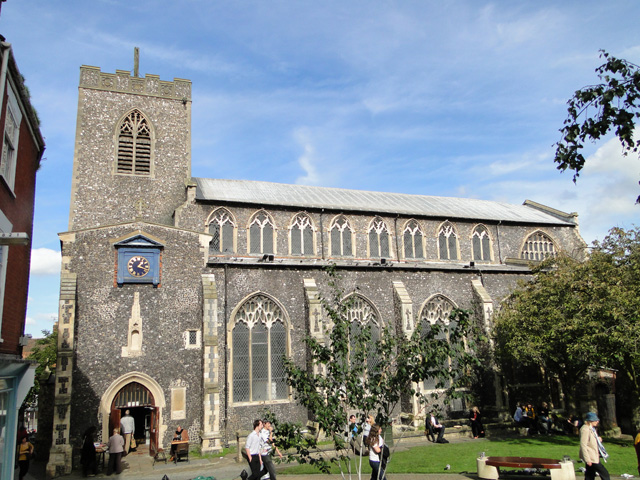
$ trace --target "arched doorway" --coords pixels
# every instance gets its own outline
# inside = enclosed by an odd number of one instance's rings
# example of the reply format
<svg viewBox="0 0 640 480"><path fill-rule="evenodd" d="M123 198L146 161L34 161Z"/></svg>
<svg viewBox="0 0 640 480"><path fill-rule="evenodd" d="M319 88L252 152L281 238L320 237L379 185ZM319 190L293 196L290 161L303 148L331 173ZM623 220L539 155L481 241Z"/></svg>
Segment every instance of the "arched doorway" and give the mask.
<svg viewBox="0 0 640 480"><path fill-rule="evenodd" d="M136 421L135 440L141 440L141 448L149 448L150 456L156 451L167 428L162 422L162 410L165 406L165 399L164 394L158 383L148 375L140 372L131 372L124 375L112 383L102 396L100 413L102 417L102 437L104 442L109 437L114 428L119 427L121 417L127 409Z"/></svg>
<svg viewBox="0 0 640 480"><path fill-rule="evenodd" d="M152 450L149 446L151 442L151 428L157 416L157 410L153 396L149 390L143 385L137 382L131 382L121 388L115 396L110 409L109 428L110 433L113 429L120 426L121 417L128 412L135 422L135 427L134 436L138 450L145 448ZM157 437L154 442L157 446Z"/></svg>

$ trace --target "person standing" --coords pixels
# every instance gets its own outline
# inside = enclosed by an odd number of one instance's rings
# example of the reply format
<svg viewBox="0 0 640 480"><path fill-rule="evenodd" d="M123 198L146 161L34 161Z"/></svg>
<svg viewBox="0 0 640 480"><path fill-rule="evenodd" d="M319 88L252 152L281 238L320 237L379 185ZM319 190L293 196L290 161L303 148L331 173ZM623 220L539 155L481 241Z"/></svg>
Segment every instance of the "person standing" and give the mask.
<svg viewBox="0 0 640 480"><path fill-rule="evenodd" d="M96 426L91 426L85 431L81 454L81 459L83 474L84 477L91 476L95 476L97 472L96 449L94 443L94 437L96 430Z"/></svg>
<svg viewBox="0 0 640 480"><path fill-rule="evenodd" d="M383 453L384 439L380 436L381 430L380 425L374 424L371 428L368 438L369 446L369 462L372 470L370 480L386 480L385 471L385 465L381 463L382 451Z"/></svg>
<svg viewBox="0 0 640 480"><path fill-rule="evenodd" d="M131 443L131 439L135 432L135 421L131 415L129 410L127 409L124 416L121 419L120 423L125 442L124 449L125 452L128 453L130 449Z"/></svg>
<svg viewBox="0 0 640 480"><path fill-rule="evenodd" d="M20 469L19 474L19 480L23 480L25 477L29 469L30 461L34 448L32 444L27 441L27 436L23 436L19 445L18 446L18 464Z"/></svg>
<svg viewBox="0 0 640 480"><path fill-rule="evenodd" d="M273 447L273 426L269 420L265 419L263 422L263 427L260 432L261 440L261 458L265 469L269 472L270 480L276 480L276 475L275 466L271 457L271 452ZM278 448L275 446L275 451L281 459L283 457Z"/></svg>
<svg viewBox="0 0 640 480"><path fill-rule="evenodd" d="M257 418L253 423L253 430L247 437L245 444L245 449L250 468L252 473L248 478L248 480L257 480L263 476L266 472L262 461L262 457L260 454L261 441L260 432L263 426L263 422Z"/></svg>
<svg viewBox="0 0 640 480"><path fill-rule="evenodd" d="M109 458L107 469L107 475L111 475L115 469L116 474L120 474L122 471L121 459L124 451L125 443L123 437L119 433L119 429L114 427L113 433L108 442Z"/></svg>
<svg viewBox="0 0 640 480"><path fill-rule="evenodd" d="M605 463L608 455L602 444L602 439L598 435L596 429L599 423L599 418L594 412L590 412L585 415L584 423L580 429L580 445L579 456L584 462L586 466L585 476L585 480L594 480L597 472L601 480L610 480L610 476L607 470L600 461L600 457Z"/></svg>
<svg viewBox="0 0 640 480"><path fill-rule="evenodd" d="M437 433L437 438L434 443L449 443L444 437L445 427L440 423L435 415L435 410L433 410L430 415L428 428L431 433L432 430L432 436L434 436L433 433Z"/></svg>

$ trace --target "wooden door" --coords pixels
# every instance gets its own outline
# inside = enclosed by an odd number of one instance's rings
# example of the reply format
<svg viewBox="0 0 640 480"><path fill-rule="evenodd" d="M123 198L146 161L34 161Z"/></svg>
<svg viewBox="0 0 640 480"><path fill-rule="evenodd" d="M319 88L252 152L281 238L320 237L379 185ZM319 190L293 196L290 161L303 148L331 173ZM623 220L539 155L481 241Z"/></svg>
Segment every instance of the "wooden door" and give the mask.
<svg viewBox="0 0 640 480"><path fill-rule="evenodd" d="M108 437L109 437L113 434L113 430L116 428L120 429L121 410L116 408L112 407L109 419L109 426ZM103 439L103 443L107 443L108 438L107 439Z"/></svg>
<svg viewBox="0 0 640 480"><path fill-rule="evenodd" d="M150 445L149 452L150 456L154 456L158 449L159 433L159 421L158 408L154 406L151 410L150 425Z"/></svg>

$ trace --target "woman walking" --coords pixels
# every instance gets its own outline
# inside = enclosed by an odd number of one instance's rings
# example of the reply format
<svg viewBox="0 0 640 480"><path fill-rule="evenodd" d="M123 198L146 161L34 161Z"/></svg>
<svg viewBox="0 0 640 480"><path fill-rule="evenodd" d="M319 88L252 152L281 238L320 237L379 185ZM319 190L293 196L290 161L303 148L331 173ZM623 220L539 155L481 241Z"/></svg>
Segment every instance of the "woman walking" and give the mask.
<svg viewBox="0 0 640 480"><path fill-rule="evenodd" d="M594 480L597 472L601 480L610 480L610 476L607 470L600 461L601 456L605 463L608 455L602 444L601 438L597 435L596 428L599 423L599 419L595 413L589 412L585 417L583 426L580 429L580 446L579 455L586 465L585 480Z"/></svg>
<svg viewBox="0 0 640 480"><path fill-rule="evenodd" d="M33 453L34 448L32 444L28 442L27 437L23 436L19 445L18 446L18 462L20 470L19 473L19 480L23 480L25 477L29 469L30 460Z"/></svg>
<svg viewBox="0 0 640 480"><path fill-rule="evenodd" d="M372 424L368 438L369 448L369 462L372 469L371 480L386 480L385 471L384 472L386 466L381 461L382 454L384 443L384 439L380 436L381 430L380 426L376 424Z"/></svg>

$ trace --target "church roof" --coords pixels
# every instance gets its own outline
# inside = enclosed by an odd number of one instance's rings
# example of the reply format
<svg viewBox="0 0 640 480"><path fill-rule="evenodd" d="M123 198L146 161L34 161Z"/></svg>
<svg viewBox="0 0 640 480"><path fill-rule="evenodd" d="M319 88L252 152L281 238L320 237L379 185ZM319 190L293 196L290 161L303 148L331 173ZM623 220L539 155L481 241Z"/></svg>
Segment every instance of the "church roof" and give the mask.
<svg viewBox="0 0 640 480"><path fill-rule="evenodd" d="M573 216L532 202L519 205L500 202L465 198L445 197L369 191L243 180L193 178L197 186L196 199L202 201L248 204L267 206L294 207L305 209L322 209L338 211L352 211L413 216L466 219L558 225L574 225Z"/></svg>

